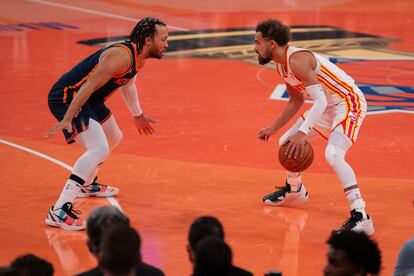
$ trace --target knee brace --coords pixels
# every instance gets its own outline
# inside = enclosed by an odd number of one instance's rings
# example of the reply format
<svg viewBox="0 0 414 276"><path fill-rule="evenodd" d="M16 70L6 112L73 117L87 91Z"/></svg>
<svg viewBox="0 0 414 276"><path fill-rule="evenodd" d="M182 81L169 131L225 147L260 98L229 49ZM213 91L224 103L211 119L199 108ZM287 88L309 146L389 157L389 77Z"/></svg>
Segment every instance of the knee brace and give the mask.
<svg viewBox="0 0 414 276"><path fill-rule="evenodd" d="M92 158L96 159L97 163L98 164L104 161L108 156L110 152L110 151L109 147L107 143L105 144L102 143L102 144L95 145L92 149L88 150L91 154Z"/></svg>
<svg viewBox="0 0 414 276"><path fill-rule="evenodd" d="M339 160L343 160L345 156L345 151L341 148L338 147L331 144L328 144L325 151L325 157L330 166L334 166L336 161Z"/></svg>

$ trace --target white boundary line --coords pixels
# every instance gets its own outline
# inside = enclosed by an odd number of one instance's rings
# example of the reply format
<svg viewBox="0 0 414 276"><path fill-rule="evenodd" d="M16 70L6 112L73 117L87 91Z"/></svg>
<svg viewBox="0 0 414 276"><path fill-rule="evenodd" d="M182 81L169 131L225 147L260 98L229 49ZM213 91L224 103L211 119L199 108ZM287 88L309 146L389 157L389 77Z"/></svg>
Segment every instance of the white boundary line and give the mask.
<svg viewBox="0 0 414 276"><path fill-rule="evenodd" d="M92 14L107 17L124 20L133 22L137 23L139 19L130 17L123 16L105 12L98 11L90 9L82 8L70 5L52 2L44 0L27 0L27 1L40 4L47 5L60 8L72 10L80 12ZM167 27L171 29L179 30L184 31L188 31L189 29L184 28L167 24Z"/></svg>
<svg viewBox="0 0 414 276"><path fill-rule="evenodd" d="M70 171L74 168L54 158L39 152L20 145L1 139L0 138L0 143L28 152L34 155L38 156L58 165ZM121 207L116 199L112 197L107 197L107 199L111 205L117 208L123 212L122 208Z"/></svg>

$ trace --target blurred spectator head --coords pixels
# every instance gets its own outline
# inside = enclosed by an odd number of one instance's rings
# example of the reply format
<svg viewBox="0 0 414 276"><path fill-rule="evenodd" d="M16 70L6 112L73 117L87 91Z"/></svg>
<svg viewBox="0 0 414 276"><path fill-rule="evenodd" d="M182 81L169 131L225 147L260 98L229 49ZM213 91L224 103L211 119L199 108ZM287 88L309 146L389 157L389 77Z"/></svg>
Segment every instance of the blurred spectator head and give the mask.
<svg viewBox="0 0 414 276"><path fill-rule="evenodd" d="M11 264L11 268L13 268L20 271L22 276L52 276L54 272L54 269L51 263L47 261L32 254L26 254L28 255L21 256L15 259Z"/></svg>
<svg viewBox="0 0 414 276"><path fill-rule="evenodd" d="M225 243L223 239L216 236L209 236L202 239L198 244L196 248L195 255L195 275L200 276L222 276L229 275L232 265L232 253L230 247Z"/></svg>
<svg viewBox="0 0 414 276"><path fill-rule="evenodd" d="M14 268L10 267L0 267L0 276L22 276L23 274L18 270Z"/></svg>
<svg viewBox="0 0 414 276"><path fill-rule="evenodd" d="M140 255L140 249L141 241L137 232L132 228L127 225L118 225L110 228L102 237L98 259L99 267L105 276L113 276L115 275L120 276L135 275L136 265Z"/></svg>
<svg viewBox="0 0 414 276"><path fill-rule="evenodd" d="M381 254L376 242L370 239L365 233L352 231L333 231L327 242L330 246L327 255L328 261L324 269L324 276L343 276L350 275L354 276L365 275L375 275L379 273L381 268Z"/></svg>
<svg viewBox="0 0 414 276"><path fill-rule="evenodd" d="M97 256L100 250L101 239L103 235L110 227L118 225L129 225L129 220L127 216L121 212L118 208L111 206L101 206L92 210L88 217L87 222L87 233L88 239L87 243L90 251L93 255Z"/></svg>
<svg viewBox="0 0 414 276"><path fill-rule="evenodd" d="M199 242L204 238L208 236L215 236L220 239L224 240L224 233L222 225L217 218L210 216L204 216L198 218L194 220L190 227L188 235L188 241L187 250L189 254L190 261L194 264L194 260L195 250Z"/></svg>

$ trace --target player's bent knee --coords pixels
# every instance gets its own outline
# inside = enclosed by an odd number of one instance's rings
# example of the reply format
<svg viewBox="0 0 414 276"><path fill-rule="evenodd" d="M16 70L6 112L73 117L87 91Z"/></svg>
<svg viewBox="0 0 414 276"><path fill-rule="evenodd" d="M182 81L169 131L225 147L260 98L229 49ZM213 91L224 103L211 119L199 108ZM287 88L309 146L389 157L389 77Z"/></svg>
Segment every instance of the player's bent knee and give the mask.
<svg viewBox="0 0 414 276"><path fill-rule="evenodd" d="M96 145L92 151L93 151L93 153L99 161L100 162L105 160L108 156L110 152L110 150L108 144L98 144L100 145Z"/></svg>
<svg viewBox="0 0 414 276"><path fill-rule="evenodd" d="M335 161L338 157L339 159L337 148L336 150L335 146L328 144L325 151L325 157L330 166L334 166Z"/></svg>

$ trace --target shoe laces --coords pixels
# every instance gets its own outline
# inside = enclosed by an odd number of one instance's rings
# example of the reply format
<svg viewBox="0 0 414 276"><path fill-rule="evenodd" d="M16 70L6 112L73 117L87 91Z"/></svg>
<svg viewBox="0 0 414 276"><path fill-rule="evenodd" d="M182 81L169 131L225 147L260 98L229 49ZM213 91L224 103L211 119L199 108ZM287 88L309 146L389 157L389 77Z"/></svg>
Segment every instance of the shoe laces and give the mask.
<svg viewBox="0 0 414 276"><path fill-rule="evenodd" d="M66 213L69 216L74 219L79 219L79 217L77 215L81 214L81 211L73 209L73 205L72 203L70 204L66 203L62 206L61 210L62 208Z"/></svg>
<svg viewBox="0 0 414 276"><path fill-rule="evenodd" d="M363 218L361 213L354 210L352 210L351 213L351 217L343 223L341 229L346 230L350 230Z"/></svg>
<svg viewBox="0 0 414 276"><path fill-rule="evenodd" d="M82 192L86 193L93 192L98 192L102 189L100 188L103 187L107 188L109 186L102 184L101 184L97 182L96 181L98 177L95 177L92 183L86 186L82 186L81 188Z"/></svg>
<svg viewBox="0 0 414 276"><path fill-rule="evenodd" d="M79 219L78 215L82 214L81 213L81 211L72 209L71 211L67 213L69 216L75 219Z"/></svg>
<svg viewBox="0 0 414 276"><path fill-rule="evenodd" d="M291 192L291 188L289 184L287 183L286 182L285 186L275 186L276 190L274 193L277 197L280 196L284 196L286 193Z"/></svg>
<svg viewBox="0 0 414 276"><path fill-rule="evenodd" d="M107 187L107 185L101 184L97 182L96 181L98 177L95 177L92 183L91 184L91 185L101 187Z"/></svg>

